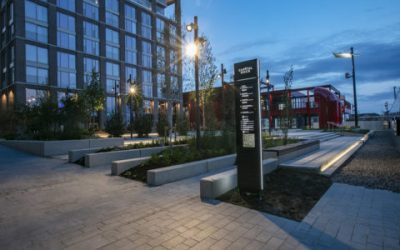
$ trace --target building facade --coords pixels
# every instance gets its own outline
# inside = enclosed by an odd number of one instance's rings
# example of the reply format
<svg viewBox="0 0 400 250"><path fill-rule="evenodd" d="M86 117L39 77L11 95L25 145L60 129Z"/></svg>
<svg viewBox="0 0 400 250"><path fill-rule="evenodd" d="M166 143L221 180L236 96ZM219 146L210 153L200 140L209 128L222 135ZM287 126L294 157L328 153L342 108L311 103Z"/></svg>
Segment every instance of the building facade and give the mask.
<svg viewBox="0 0 400 250"><path fill-rule="evenodd" d="M164 110L171 117L173 110L179 110L182 104L181 11L180 0L78 0L74 1L58 0L1 0L0 13L0 69L1 109L12 109L18 105L36 102L41 97L48 94L60 101L68 92L77 93L89 84L93 70L99 73L99 77L107 97L104 111L100 120L104 121L105 116L119 109L124 113L127 120L129 120L129 110L126 101L132 79L141 87L144 100L144 112L153 114L156 123L160 111ZM171 10L172 17L164 13L167 8Z"/></svg>

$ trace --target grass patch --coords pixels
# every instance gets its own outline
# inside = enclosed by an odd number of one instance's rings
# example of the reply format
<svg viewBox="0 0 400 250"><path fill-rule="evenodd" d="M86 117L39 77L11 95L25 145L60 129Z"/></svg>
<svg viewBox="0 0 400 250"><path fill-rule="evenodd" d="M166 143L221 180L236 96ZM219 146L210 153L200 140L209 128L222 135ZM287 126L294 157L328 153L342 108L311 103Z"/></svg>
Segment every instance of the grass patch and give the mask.
<svg viewBox="0 0 400 250"><path fill-rule="evenodd" d="M248 196L240 193L237 188L228 192L217 198L219 200L241 206L272 214L294 220L301 221L308 213L332 184L330 178L318 174L295 171L284 169L279 169L264 176L265 188L261 195L262 199L261 200L256 196Z"/></svg>

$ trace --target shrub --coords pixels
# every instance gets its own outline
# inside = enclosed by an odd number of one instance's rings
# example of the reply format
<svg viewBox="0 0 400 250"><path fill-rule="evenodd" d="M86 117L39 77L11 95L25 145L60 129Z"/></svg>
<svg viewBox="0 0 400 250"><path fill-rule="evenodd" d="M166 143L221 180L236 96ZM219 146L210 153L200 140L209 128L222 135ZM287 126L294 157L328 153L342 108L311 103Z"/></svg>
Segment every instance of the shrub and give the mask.
<svg viewBox="0 0 400 250"><path fill-rule="evenodd" d="M179 134L182 135L186 136L189 129L189 122L186 116L184 115L179 115L176 125L176 129Z"/></svg>
<svg viewBox="0 0 400 250"><path fill-rule="evenodd" d="M152 122L153 124L152 114L145 114L143 115L139 115L136 120L135 118L134 128L138 135L138 137L148 136L152 129Z"/></svg>
<svg viewBox="0 0 400 250"><path fill-rule="evenodd" d="M160 113L159 116L158 122L156 127L157 129L158 135L161 137L167 136L168 134L169 125L167 117L165 113Z"/></svg>
<svg viewBox="0 0 400 250"><path fill-rule="evenodd" d="M105 130L114 137L120 137L125 131L125 126L122 115L119 113L112 113L106 123Z"/></svg>

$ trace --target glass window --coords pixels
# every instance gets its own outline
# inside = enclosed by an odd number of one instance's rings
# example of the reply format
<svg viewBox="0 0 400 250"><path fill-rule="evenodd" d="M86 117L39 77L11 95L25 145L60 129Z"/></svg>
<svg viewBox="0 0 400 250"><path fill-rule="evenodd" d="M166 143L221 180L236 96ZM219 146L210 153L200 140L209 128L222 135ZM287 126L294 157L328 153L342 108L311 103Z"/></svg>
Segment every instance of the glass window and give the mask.
<svg viewBox="0 0 400 250"><path fill-rule="evenodd" d="M75 50L76 45L75 24L75 18L71 16L58 12L57 15L57 25L58 29L57 34L57 43L60 47L69 49L74 50Z"/></svg>
<svg viewBox="0 0 400 250"><path fill-rule="evenodd" d="M143 41L142 42L142 66L144 66L150 68L152 67L152 58L151 47L151 43Z"/></svg>
<svg viewBox="0 0 400 250"><path fill-rule="evenodd" d="M136 38L131 36L126 35L125 38L125 62L128 63L133 64L137 64L137 60L136 45Z"/></svg>
<svg viewBox="0 0 400 250"><path fill-rule="evenodd" d="M90 54L95 55L99 55L99 36L98 25L95 24L90 22L84 22L84 52Z"/></svg>
<svg viewBox="0 0 400 250"><path fill-rule="evenodd" d="M25 35L27 39L29 39L45 43L49 42L48 41L48 32L47 25L48 27L47 18L47 8L29 1L26 1L25 16Z"/></svg>
<svg viewBox="0 0 400 250"><path fill-rule="evenodd" d="M25 0L25 16L28 20L29 19L45 23L47 24L48 20L47 13L47 8L43 6L37 4L27 0L26 2Z"/></svg>
<svg viewBox="0 0 400 250"><path fill-rule="evenodd" d="M141 33L142 31L141 35L146 38L151 39L151 28L152 30L151 21L151 15L147 13L143 12L142 11L141 22Z"/></svg>
<svg viewBox="0 0 400 250"><path fill-rule="evenodd" d="M105 5L106 3L106 23L113 26L118 27L119 27L119 1L117 0L106 0Z"/></svg>
<svg viewBox="0 0 400 250"><path fill-rule="evenodd" d="M92 79L92 72L94 71L98 73L100 72L99 69L99 61L95 59L85 57L84 60L84 81L86 85L89 85Z"/></svg>
<svg viewBox="0 0 400 250"><path fill-rule="evenodd" d="M99 18L99 13L98 0L84 0L83 3L83 12L84 16L88 17L89 18L93 18L91 19L98 20Z"/></svg>
<svg viewBox="0 0 400 250"><path fill-rule="evenodd" d="M171 73L176 74L178 73L178 59L176 51L171 50L170 53L170 65Z"/></svg>
<svg viewBox="0 0 400 250"><path fill-rule="evenodd" d="M137 34L136 33L136 10L135 8L128 5L125 5L125 30L128 32Z"/></svg>
<svg viewBox="0 0 400 250"><path fill-rule="evenodd" d="M48 84L48 53L47 49L27 44L26 45L26 82L33 84L41 84L43 85Z"/></svg>
<svg viewBox="0 0 400 250"><path fill-rule="evenodd" d="M33 105L37 103L38 103L39 100L45 97L46 93L44 90L40 90L28 88L25 89L26 99L26 104L29 105Z"/></svg>
<svg viewBox="0 0 400 250"><path fill-rule="evenodd" d="M106 100L106 104L107 116L109 116L113 113L115 112L115 98L113 97L107 97Z"/></svg>
<svg viewBox="0 0 400 250"><path fill-rule="evenodd" d="M66 9L74 12L75 10L75 1L73 0L57 0L57 5L58 7Z"/></svg>
<svg viewBox="0 0 400 250"><path fill-rule="evenodd" d="M160 98L165 98L166 94L165 76L164 74L163 74L157 74L157 96Z"/></svg>
<svg viewBox="0 0 400 250"><path fill-rule="evenodd" d="M115 31L111 29L106 29L106 57L117 60L119 60L119 46L120 48L119 41L119 32Z"/></svg>
<svg viewBox="0 0 400 250"><path fill-rule="evenodd" d="M107 93L115 93L115 92L114 88L116 83L119 84L120 78L120 69L119 64L118 64L107 62L106 65L106 89Z"/></svg>
<svg viewBox="0 0 400 250"><path fill-rule="evenodd" d="M157 35L157 41L163 43L165 38L165 24L163 20L159 18L156 19Z"/></svg>
<svg viewBox="0 0 400 250"><path fill-rule="evenodd" d="M61 52L58 52L58 65L57 63L58 69L58 86L64 88L68 88L75 89L76 87L76 72L75 55L70 54Z"/></svg>
<svg viewBox="0 0 400 250"><path fill-rule="evenodd" d="M152 82L152 76L151 71L146 70L142 70L142 93L144 97L152 98L153 97Z"/></svg>
<svg viewBox="0 0 400 250"><path fill-rule="evenodd" d="M164 71L165 69L165 60L166 62L165 53L165 48L161 46L157 46L157 68L160 70Z"/></svg>

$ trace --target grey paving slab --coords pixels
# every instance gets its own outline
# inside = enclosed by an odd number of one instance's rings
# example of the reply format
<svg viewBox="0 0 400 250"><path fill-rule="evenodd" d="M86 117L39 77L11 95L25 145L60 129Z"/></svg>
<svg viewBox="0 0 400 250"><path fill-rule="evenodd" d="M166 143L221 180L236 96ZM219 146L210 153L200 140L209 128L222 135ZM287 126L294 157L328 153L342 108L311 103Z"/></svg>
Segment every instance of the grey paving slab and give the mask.
<svg viewBox="0 0 400 250"><path fill-rule="evenodd" d="M356 142L363 138L360 136L343 136L326 141L320 143L320 149L310 153L282 163L280 165L285 167L296 168L315 169L313 170L318 171L323 164L330 161L340 153Z"/></svg>
<svg viewBox="0 0 400 250"><path fill-rule="evenodd" d="M225 203L204 203L199 198L199 181L202 176L181 181L158 187L148 187L142 183L118 177L110 177L108 168L85 169L58 159L41 158L0 147L0 249L320 249L367 249L381 247L385 249L400 249L399 241L400 233L400 195L392 192L374 190L342 184L334 184L301 223Z"/></svg>

